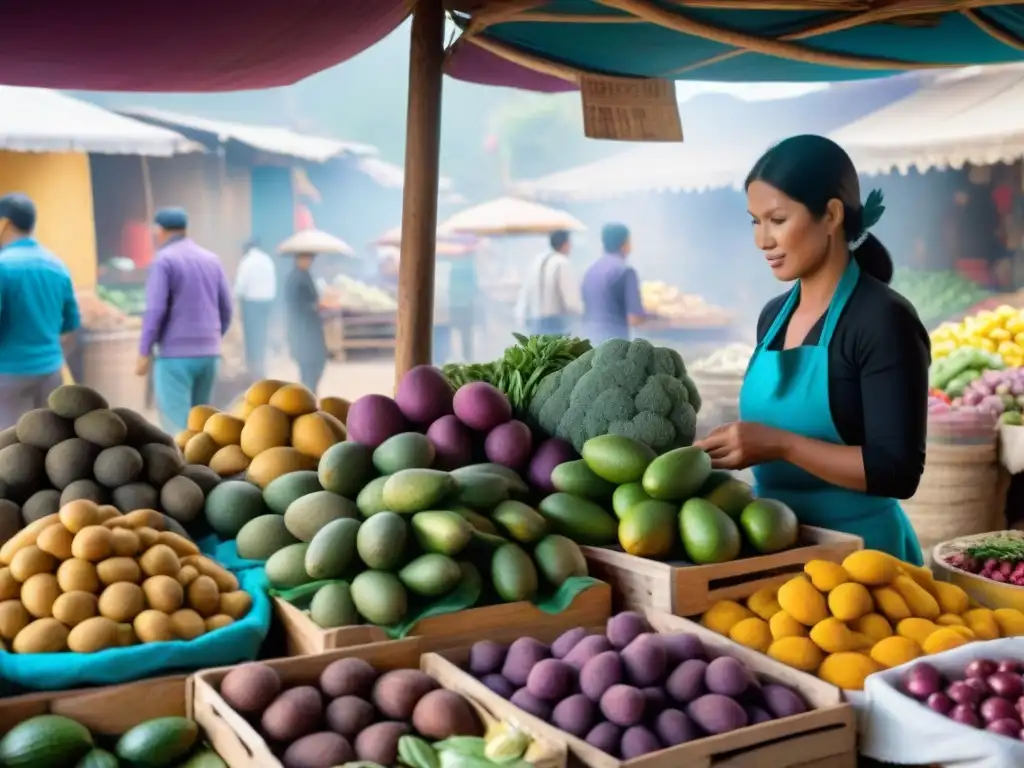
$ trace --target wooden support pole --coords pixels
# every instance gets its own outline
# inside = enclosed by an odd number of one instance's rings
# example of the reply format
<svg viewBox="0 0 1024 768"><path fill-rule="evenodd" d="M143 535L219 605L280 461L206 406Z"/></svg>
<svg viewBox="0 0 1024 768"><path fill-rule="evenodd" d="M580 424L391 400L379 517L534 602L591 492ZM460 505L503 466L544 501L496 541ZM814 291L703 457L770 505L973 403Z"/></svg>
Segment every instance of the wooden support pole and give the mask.
<svg viewBox="0 0 1024 768"><path fill-rule="evenodd" d="M417 0L412 21L407 123L397 318L396 380L415 365L431 363L440 140L445 14L442 0Z"/></svg>

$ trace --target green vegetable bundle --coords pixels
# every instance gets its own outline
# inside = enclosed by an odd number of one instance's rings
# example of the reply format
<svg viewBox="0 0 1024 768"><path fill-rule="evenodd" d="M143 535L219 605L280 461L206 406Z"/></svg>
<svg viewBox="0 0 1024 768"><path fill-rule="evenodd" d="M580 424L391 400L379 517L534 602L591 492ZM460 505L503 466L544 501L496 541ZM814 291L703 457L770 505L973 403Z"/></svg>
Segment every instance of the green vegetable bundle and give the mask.
<svg viewBox="0 0 1024 768"><path fill-rule="evenodd" d="M541 382L547 375L559 371L591 349L590 341L559 335L529 335L513 334L517 343L507 348L499 360L482 364L451 364L443 366L442 370L454 389L473 381L485 381L493 385L506 394L514 410L520 412L528 406Z"/></svg>
<svg viewBox="0 0 1024 768"><path fill-rule="evenodd" d="M897 269L890 286L910 301L917 311L920 319L927 327L931 327L970 308L991 294L970 280L953 271L934 271L922 272L905 269Z"/></svg>
<svg viewBox="0 0 1024 768"><path fill-rule="evenodd" d="M951 397L960 397L968 385L988 370L999 370L1005 367L1001 358L997 355L972 347L962 347L946 357L933 361L929 373L929 384L931 388L942 390Z"/></svg>

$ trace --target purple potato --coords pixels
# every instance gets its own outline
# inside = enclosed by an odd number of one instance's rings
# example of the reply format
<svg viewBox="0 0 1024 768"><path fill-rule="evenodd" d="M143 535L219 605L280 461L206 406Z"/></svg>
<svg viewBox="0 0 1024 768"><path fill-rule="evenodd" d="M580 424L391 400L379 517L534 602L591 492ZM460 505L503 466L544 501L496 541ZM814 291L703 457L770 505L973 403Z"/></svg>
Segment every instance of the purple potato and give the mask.
<svg viewBox="0 0 1024 768"><path fill-rule="evenodd" d="M563 659L581 640L590 634L584 627L576 627L561 634L551 645L551 652L553 657L557 659Z"/></svg>
<svg viewBox="0 0 1024 768"><path fill-rule="evenodd" d="M772 715L760 706L752 705L748 705L744 708L747 715L749 724L754 725L770 721L774 719Z"/></svg>
<svg viewBox="0 0 1024 768"><path fill-rule="evenodd" d="M650 718L663 710L668 704L668 698L663 688L659 686L651 686L641 689L646 701L645 714Z"/></svg>
<svg viewBox="0 0 1024 768"><path fill-rule="evenodd" d="M524 686L533 667L539 662L549 657L550 653L548 646L533 638L526 637L515 640L509 647L501 672L504 676L517 686Z"/></svg>
<svg viewBox="0 0 1024 768"><path fill-rule="evenodd" d="M651 628L646 619L639 613L632 611L624 611L610 618L606 626L606 635L614 648L623 649L641 634L650 632Z"/></svg>
<svg viewBox="0 0 1024 768"><path fill-rule="evenodd" d="M921 662L914 665L906 674L903 687L905 692L912 697L924 702L931 694L941 690L943 682L942 677L936 668L929 664Z"/></svg>
<svg viewBox="0 0 1024 768"><path fill-rule="evenodd" d="M597 708L593 702L583 694L574 694L558 703L553 710L552 721L558 728L578 737L584 737L591 729L597 716Z"/></svg>
<svg viewBox="0 0 1024 768"><path fill-rule="evenodd" d="M603 715L610 721L620 726L627 727L638 724L643 718L647 701L641 691L634 687L620 684L616 684L609 688L600 699L600 709Z"/></svg>
<svg viewBox="0 0 1024 768"><path fill-rule="evenodd" d="M525 688L519 688L510 698L511 703L530 714L543 720L550 720L552 713L551 705L547 702L537 698Z"/></svg>
<svg viewBox="0 0 1024 768"><path fill-rule="evenodd" d="M730 656L721 656L711 661L705 671L705 685L709 691L734 698L741 696L749 687L752 676L750 672L742 662Z"/></svg>
<svg viewBox="0 0 1024 768"><path fill-rule="evenodd" d="M530 485L541 492L549 494L557 491L551 481L551 474L554 468L560 464L578 459L579 456L571 444L558 438L550 438L539 445L530 463L528 473L528 480Z"/></svg>
<svg viewBox="0 0 1024 768"><path fill-rule="evenodd" d="M481 682L489 689L504 698L509 699L517 689L516 686L500 674L488 674L481 678Z"/></svg>
<svg viewBox="0 0 1024 768"><path fill-rule="evenodd" d="M370 447L375 448L392 436L408 431L408 422L395 401L383 395L375 394L367 394L352 402L346 420L348 439Z"/></svg>
<svg viewBox="0 0 1024 768"><path fill-rule="evenodd" d="M442 417L453 413L453 393L450 385L444 375L438 368L428 365L418 365L409 370L401 379L395 392L395 401L402 413L410 422L423 425L432 424Z"/></svg>
<svg viewBox="0 0 1024 768"><path fill-rule="evenodd" d="M532 451L532 432L522 421L512 420L494 427L485 438L484 450L488 461L511 468L517 469L526 465L530 458Z"/></svg>
<svg viewBox="0 0 1024 768"><path fill-rule="evenodd" d="M655 718L654 728L656 733L663 744L668 747L679 745L700 737L700 730L692 720L682 711L675 709L666 709Z"/></svg>
<svg viewBox="0 0 1024 768"><path fill-rule="evenodd" d="M644 726L636 725L627 729L622 738L620 749L623 760L628 760L661 750L663 747L657 736Z"/></svg>
<svg viewBox="0 0 1024 768"><path fill-rule="evenodd" d="M300 738L289 745L283 756L282 762L286 768L318 768L346 763L354 759L355 753L351 744L348 739L334 732L318 732Z"/></svg>
<svg viewBox="0 0 1024 768"><path fill-rule="evenodd" d="M326 710L326 721L329 728L340 735L350 739L355 737L362 730L372 724L376 720L376 715L373 705L358 696L346 695L335 699L329 704Z"/></svg>
<svg viewBox="0 0 1024 768"><path fill-rule="evenodd" d="M578 669L581 669L587 661L596 656L612 649L611 642L603 635L589 635L578 642L568 654L562 659Z"/></svg>
<svg viewBox="0 0 1024 768"><path fill-rule="evenodd" d="M612 756L618 756L622 733L622 729L613 723L605 721L595 725L586 736L585 741L592 746Z"/></svg>
<svg viewBox="0 0 1024 768"><path fill-rule="evenodd" d="M432 423L428 429L426 435L435 448L434 468L448 471L466 466L472 462L473 456L473 432L453 415L449 414L441 417Z"/></svg>
<svg viewBox="0 0 1024 768"><path fill-rule="evenodd" d="M528 676L526 687L530 693L540 699L551 701L558 701L571 694L575 687L577 672L573 667L563 661L549 658L540 661L533 667Z"/></svg>
<svg viewBox="0 0 1024 768"><path fill-rule="evenodd" d="M708 664L702 660L692 659L681 663L671 674L666 683L666 691L671 698L680 703L686 704L701 696L705 691L705 675Z"/></svg>
<svg viewBox="0 0 1024 768"><path fill-rule="evenodd" d="M747 714L741 706L731 698L717 694L709 693L691 702L687 707L686 713L701 729L710 734L721 734L744 727L748 724Z"/></svg>
<svg viewBox="0 0 1024 768"><path fill-rule="evenodd" d="M613 651L606 651L592 658L585 664L580 672L579 681L581 691L595 702L600 700L604 693L613 685L623 682L624 678L624 673L621 661L617 652Z"/></svg>
<svg viewBox="0 0 1024 768"><path fill-rule="evenodd" d="M508 646L491 640L485 640L474 643L470 650L469 665L470 672L478 677L484 675L499 672L505 662Z"/></svg>
<svg viewBox="0 0 1024 768"><path fill-rule="evenodd" d="M660 636L654 633L644 633L637 636L620 654L627 679L633 684L639 687L643 687L653 685L664 680L667 669L667 654L661 642Z"/></svg>
<svg viewBox="0 0 1024 768"><path fill-rule="evenodd" d="M789 687L778 684L768 684L763 686L762 693L766 709L776 718L782 718L805 713L808 709L806 702L795 692Z"/></svg>
<svg viewBox="0 0 1024 768"><path fill-rule="evenodd" d="M477 431L487 433L497 426L508 422L512 417L512 410L507 396L488 382L476 381L464 385L458 389L453 398L453 407L455 415L467 426Z"/></svg>
<svg viewBox="0 0 1024 768"><path fill-rule="evenodd" d="M689 659L704 659L707 654L700 638L693 634L681 633L675 634L661 635L662 643L665 648L668 658L668 663L672 668Z"/></svg>

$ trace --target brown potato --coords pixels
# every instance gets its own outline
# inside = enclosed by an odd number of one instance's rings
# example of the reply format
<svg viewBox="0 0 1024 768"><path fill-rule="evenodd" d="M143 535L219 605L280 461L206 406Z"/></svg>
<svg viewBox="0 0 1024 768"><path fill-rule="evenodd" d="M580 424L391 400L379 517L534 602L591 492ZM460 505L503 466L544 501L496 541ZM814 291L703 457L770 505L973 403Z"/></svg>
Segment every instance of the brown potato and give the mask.
<svg viewBox="0 0 1024 768"><path fill-rule="evenodd" d="M143 643L170 641L177 638L170 616L158 610L149 609L142 612L135 619L132 626L137 637Z"/></svg>
<svg viewBox="0 0 1024 768"><path fill-rule="evenodd" d="M169 546L162 544L155 544L146 551L139 559L139 564L143 572L148 576L163 575L176 576L182 565L179 557Z"/></svg>
<svg viewBox="0 0 1024 768"><path fill-rule="evenodd" d="M145 550L157 543L158 544L160 532L148 527L142 527L135 530L140 540L140 550Z"/></svg>
<svg viewBox="0 0 1024 768"><path fill-rule="evenodd" d="M232 617L222 614L216 614L205 619L206 632L211 632L229 625L235 622Z"/></svg>
<svg viewBox="0 0 1024 768"><path fill-rule="evenodd" d="M52 607L52 616L68 627L73 627L80 623L97 615L98 609L98 602L96 596L90 592L80 591L66 592L58 596Z"/></svg>
<svg viewBox="0 0 1024 768"><path fill-rule="evenodd" d="M37 539L36 546L43 551L51 555L59 561L63 561L72 558L72 544L74 536L64 525L52 525L41 531Z"/></svg>
<svg viewBox="0 0 1024 768"><path fill-rule="evenodd" d="M20 631L13 641L11 648L16 653L56 653L67 649L68 629L54 618L42 618L34 621Z"/></svg>
<svg viewBox="0 0 1024 768"><path fill-rule="evenodd" d="M197 555L201 552L195 543L176 533L168 531L163 531L158 534L157 542L168 546L180 557L184 557Z"/></svg>
<svg viewBox="0 0 1024 768"><path fill-rule="evenodd" d="M189 609L181 609L170 616L171 623L177 637L183 640L190 640L202 635L206 630L205 622L201 616L193 610Z"/></svg>
<svg viewBox="0 0 1024 768"><path fill-rule="evenodd" d="M243 590L237 590L220 594L219 604L219 612L237 620L246 616L251 609L252 605L252 598L250 594Z"/></svg>
<svg viewBox="0 0 1024 768"><path fill-rule="evenodd" d="M57 566L57 562L53 555L43 551L35 543L25 547L16 553L10 565L10 570L14 579L24 584L32 575L55 572Z"/></svg>
<svg viewBox="0 0 1024 768"><path fill-rule="evenodd" d="M189 565L183 565L176 578L176 579L183 587L187 587L194 580L200 575L198 570L195 566Z"/></svg>
<svg viewBox="0 0 1024 768"><path fill-rule="evenodd" d="M103 526L97 525L95 526L86 526L75 535L72 546L72 552L74 557L94 562L100 561L110 557L113 551L113 537L110 529Z"/></svg>
<svg viewBox="0 0 1024 768"><path fill-rule="evenodd" d="M58 513L60 521L63 525L73 536L84 528L90 526L102 524L102 516L98 505L88 499L77 499L64 505Z"/></svg>
<svg viewBox="0 0 1024 768"><path fill-rule="evenodd" d="M130 622L145 608L145 601L143 591L138 585L127 582L118 582L106 587L100 596L98 605L100 614L117 622Z"/></svg>
<svg viewBox="0 0 1024 768"><path fill-rule="evenodd" d="M119 582L139 583L142 579L141 569L136 560L130 557L112 557L99 562L96 567L97 574L101 583L106 586Z"/></svg>
<svg viewBox="0 0 1024 768"><path fill-rule="evenodd" d="M15 554L26 546L34 545L40 532L50 526L59 523L59 515L55 513L41 518L30 524L6 541L0 548L0 565L10 565Z"/></svg>
<svg viewBox="0 0 1024 768"><path fill-rule="evenodd" d="M0 601L14 599L19 596L21 586L19 582L15 579L8 566L0 567Z"/></svg>
<svg viewBox="0 0 1024 768"><path fill-rule="evenodd" d="M139 535L136 531L126 528L116 528L112 530L112 544L113 554L118 557L133 557L138 554L141 544Z"/></svg>
<svg viewBox="0 0 1024 768"><path fill-rule="evenodd" d="M108 618L100 616L95 616L84 621L72 628L67 638L67 645L70 651L80 653L90 653L118 646L119 634L118 624Z"/></svg>
<svg viewBox="0 0 1024 768"><path fill-rule="evenodd" d="M61 563L56 574L58 583L63 592L83 591L91 593L98 593L101 587L95 564L79 558L72 558Z"/></svg>
<svg viewBox="0 0 1024 768"><path fill-rule="evenodd" d="M6 640L13 640L19 632L31 623L32 618L20 600L13 599L0 602L0 637Z"/></svg>
<svg viewBox="0 0 1024 768"><path fill-rule="evenodd" d="M52 616L52 610L54 603L61 593L56 577L48 573L37 573L29 578L22 586L21 595L21 601L30 614L36 618L46 618Z"/></svg>
<svg viewBox="0 0 1024 768"><path fill-rule="evenodd" d="M202 555L197 555L186 558L182 558L181 563L195 566L201 574L209 576L216 582L218 587L221 592L233 591L239 589L239 583L235 575L228 571L212 560Z"/></svg>
<svg viewBox="0 0 1024 768"><path fill-rule="evenodd" d="M142 587L148 608L170 614L180 609L184 603L184 590L181 584L175 579L166 575L158 575L147 578L143 583Z"/></svg>
<svg viewBox="0 0 1024 768"><path fill-rule="evenodd" d="M216 614L219 610L220 605L219 592L216 582L209 576L201 575L190 583L187 589L188 605L204 618Z"/></svg>

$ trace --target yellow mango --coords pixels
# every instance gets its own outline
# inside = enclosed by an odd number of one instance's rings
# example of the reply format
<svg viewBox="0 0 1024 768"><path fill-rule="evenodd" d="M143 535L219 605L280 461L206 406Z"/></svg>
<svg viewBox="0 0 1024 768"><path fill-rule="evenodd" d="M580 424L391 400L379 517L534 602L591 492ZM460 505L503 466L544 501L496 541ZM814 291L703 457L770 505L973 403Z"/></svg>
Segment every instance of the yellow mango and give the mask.
<svg viewBox="0 0 1024 768"><path fill-rule="evenodd" d="M838 585L828 595L828 607L833 616L841 621L853 621L873 611L874 605L871 595L863 585L853 582Z"/></svg>
<svg viewBox="0 0 1024 768"><path fill-rule="evenodd" d="M882 587L873 590L872 593L877 610L891 622L898 622L912 616L910 608L896 590L891 587Z"/></svg>
<svg viewBox="0 0 1024 768"><path fill-rule="evenodd" d="M966 626L963 620L959 615L951 613L942 613L935 621L936 624L940 626Z"/></svg>
<svg viewBox="0 0 1024 768"><path fill-rule="evenodd" d="M777 598L781 608L804 626L812 627L829 616L825 598L814 587L808 579L802 576L798 576L782 585L779 589Z"/></svg>
<svg viewBox="0 0 1024 768"><path fill-rule="evenodd" d="M936 590L935 588L937 583L930 569L926 567L913 565L904 561L901 565L902 570L920 586L933 596L937 598Z"/></svg>
<svg viewBox="0 0 1024 768"><path fill-rule="evenodd" d="M1015 637L1024 635L1024 615L1019 609L1005 608L993 610L993 617L999 629L1000 637Z"/></svg>
<svg viewBox="0 0 1024 768"><path fill-rule="evenodd" d="M872 648L870 654L872 659L885 668L890 668L899 666L921 656L922 650L918 643L911 639L899 636L892 636L876 643Z"/></svg>
<svg viewBox="0 0 1024 768"><path fill-rule="evenodd" d="M780 610L779 612L772 616L769 622L769 627L774 640L778 640L789 637L807 637L808 633L808 629L794 618L784 611Z"/></svg>
<svg viewBox="0 0 1024 768"><path fill-rule="evenodd" d="M777 613L782 610L777 601L777 589L770 587L765 587L754 592L747 600L747 608L763 620L768 621Z"/></svg>
<svg viewBox="0 0 1024 768"><path fill-rule="evenodd" d="M818 669L818 676L826 682L845 690L863 690L865 677L881 670L881 666L867 655L855 652L842 652L829 655L822 662Z"/></svg>
<svg viewBox="0 0 1024 768"><path fill-rule="evenodd" d="M873 641L868 637L852 631L841 621L834 617L829 617L818 623L811 629L810 638L817 646L827 653L835 653L853 651L871 647Z"/></svg>
<svg viewBox="0 0 1024 768"><path fill-rule="evenodd" d="M805 637L787 637L776 640L769 646L767 653L770 657L787 665L806 672L816 672L824 657L820 649L809 639Z"/></svg>
<svg viewBox="0 0 1024 768"><path fill-rule="evenodd" d="M999 627L992 610L985 608L976 608L967 611L962 616L968 628L970 628L979 640L989 640L996 639L1000 637Z"/></svg>
<svg viewBox="0 0 1024 768"><path fill-rule="evenodd" d="M912 617L901 620L897 625L896 630L897 635L913 640L923 647L924 643L928 636L937 630L938 626L932 622L926 619L917 617Z"/></svg>
<svg viewBox="0 0 1024 768"><path fill-rule="evenodd" d="M942 612L936 599L909 576L901 575L893 581L892 586L903 599L910 610L913 616L930 620L937 619Z"/></svg>
<svg viewBox="0 0 1024 768"><path fill-rule="evenodd" d="M850 623L850 627L853 631L858 632L877 642L893 635L893 630L887 619L883 616L877 613L869 613Z"/></svg>
<svg viewBox="0 0 1024 768"><path fill-rule="evenodd" d="M952 627L941 627L926 638L922 646L924 653L930 655L953 649L969 642L970 641Z"/></svg>
<svg viewBox="0 0 1024 768"><path fill-rule="evenodd" d="M733 626L729 633L729 637L736 642L762 653L766 652L772 641L772 636L767 622L757 617L751 617L740 621Z"/></svg>
<svg viewBox="0 0 1024 768"><path fill-rule="evenodd" d="M736 602L728 600L723 600L712 605L704 614L701 620L702 625L719 634L727 636L734 625L745 619L753 617L753 613L743 606Z"/></svg>
<svg viewBox="0 0 1024 768"><path fill-rule="evenodd" d="M969 604L969 598L965 591L961 588L953 584L939 581L933 582L935 590L934 593L943 614L962 614L968 610Z"/></svg>
<svg viewBox="0 0 1024 768"><path fill-rule="evenodd" d="M974 632L969 627L961 625L949 625L947 628L951 629L967 639L968 641L972 641L978 639Z"/></svg>
<svg viewBox="0 0 1024 768"><path fill-rule="evenodd" d="M851 580L850 576L841 565L830 561L822 560L811 560L804 565L804 571L815 588L822 592L829 592L836 587Z"/></svg>
<svg viewBox="0 0 1024 768"><path fill-rule="evenodd" d="M894 581L898 575L899 561L890 555L876 550L862 550L849 554L841 565L849 574L853 580L866 586L879 587L887 585Z"/></svg>

